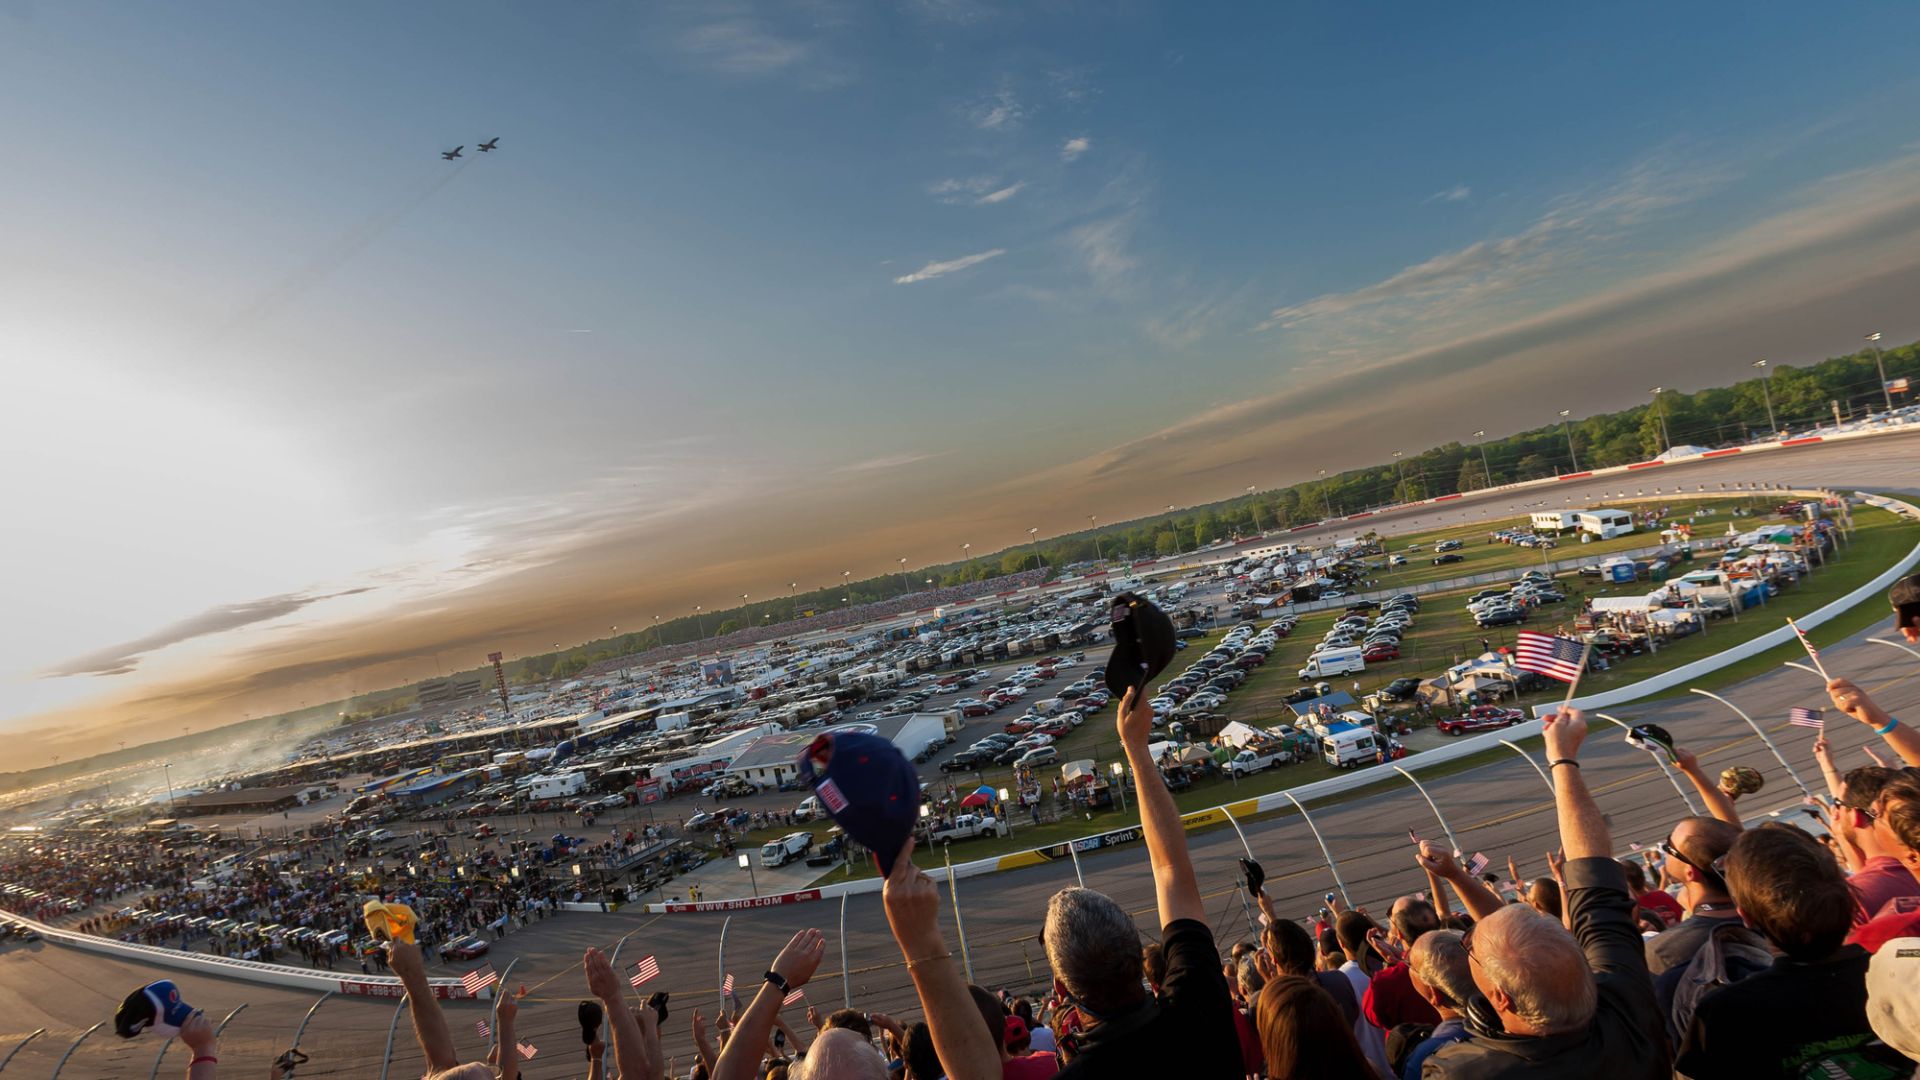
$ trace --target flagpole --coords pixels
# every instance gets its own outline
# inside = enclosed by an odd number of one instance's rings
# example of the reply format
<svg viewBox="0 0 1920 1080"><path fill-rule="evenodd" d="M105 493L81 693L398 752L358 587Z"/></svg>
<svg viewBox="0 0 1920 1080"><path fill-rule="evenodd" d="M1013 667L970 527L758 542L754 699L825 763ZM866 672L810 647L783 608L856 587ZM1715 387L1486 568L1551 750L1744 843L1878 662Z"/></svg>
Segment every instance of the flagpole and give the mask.
<svg viewBox="0 0 1920 1080"><path fill-rule="evenodd" d="M1831 682L1831 678L1825 671L1814 648L1804 632L1797 625L1792 617L1788 617L1786 620L1795 633L1821 677Z"/></svg>

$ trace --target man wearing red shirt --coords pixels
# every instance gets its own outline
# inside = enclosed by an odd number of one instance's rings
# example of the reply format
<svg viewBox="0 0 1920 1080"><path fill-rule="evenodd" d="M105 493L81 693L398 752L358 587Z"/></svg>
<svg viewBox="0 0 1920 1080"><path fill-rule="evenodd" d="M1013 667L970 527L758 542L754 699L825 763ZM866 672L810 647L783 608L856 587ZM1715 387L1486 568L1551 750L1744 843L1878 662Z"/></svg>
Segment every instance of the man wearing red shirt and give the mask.
<svg viewBox="0 0 1920 1080"><path fill-rule="evenodd" d="M1362 1007L1368 1022L1388 1032L1403 1022L1437 1026L1440 1020L1438 1013L1412 984L1410 970L1404 958L1420 935L1440 928L1437 912L1429 902L1413 897L1403 897L1395 901L1390 911L1386 958L1392 962L1374 975L1363 994Z"/></svg>
<svg viewBox="0 0 1920 1080"><path fill-rule="evenodd" d="M1669 893L1664 890L1649 887L1644 869L1641 864L1631 859L1624 858L1617 860L1626 874L1631 892L1638 906L1653 912L1660 917L1665 926L1670 927L1675 925L1686 917L1685 908Z"/></svg>
<svg viewBox="0 0 1920 1080"><path fill-rule="evenodd" d="M1868 811L1853 811L1870 819L1875 835L1882 839L1890 856L1911 872L1920 868L1920 779L1909 769L1884 784ZM1885 911L1856 927L1848 940L1873 952L1888 940L1920 934L1920 904L1909 898L1897 897L1887 905Z"/></svg>

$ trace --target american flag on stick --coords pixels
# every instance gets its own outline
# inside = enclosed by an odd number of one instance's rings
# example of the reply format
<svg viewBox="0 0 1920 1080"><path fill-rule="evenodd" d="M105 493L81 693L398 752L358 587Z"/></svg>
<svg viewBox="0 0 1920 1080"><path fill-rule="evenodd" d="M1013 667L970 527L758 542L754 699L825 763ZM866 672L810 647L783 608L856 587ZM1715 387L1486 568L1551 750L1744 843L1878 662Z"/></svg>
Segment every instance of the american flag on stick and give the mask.
<svg viewBox="0 0 1920 1080"><path fill-rule="evenodd" d="M463 975L461 981L463 987L469 995L477 996L481 991L499 982L499 974L490 967L471 971Z"/></svg>
<svg viewBox="0 0 1920 1080"><path fill-rule="evenodd" d="M536 1046L529 1042L517 1042L516 1047L519 1054L525 1059L530 1060L534 1058L538 1051Z"/></svg>
<svg viewBox="0 0 1920 1080"><path fill-rule="evenodd" d="M1789 725L1809 727L1824 730L1824 710L1795 707L1789 710Z"/></svg>
<svg viewBox="0 0 1920 1080"><path fill-rule="evenodd" d="M488 1024L485 1020L476 1021L476 1030L481 1039L491 1039L491 1030Z"/></svg>
<svg viewBox="0 0 1920 1080"><path fill-rule="evenodd" d="M783 1000L783 1008L795 1004L804 998L804 993L803 989L794 989L786 995Z"/></svg>
<svg viewBox="0 0 1920 1080"><path fill-rule="evenodd" d="M1826 673L1815 648L1805 633L1800 629L1792 618L1788 618L1787 621L1821 676L1830 680L1830 676Z"/></svg>
<svg viewBox="0 0 1920 1080"><path fill-rule="evenodd" d="M731 973L725 973L721 988L722 995L729 996L733 995L734 991L734 979Z"/></svg>
<svg viewBox="0 0 1920 1080"><path fill-rule="evenodd" d="M1582 642L1549 634L1521 630L1516 636L1515 667L1566 682L1577 682L1584 668L1587 646Z"/></svg>
<svg viewBox="0 0 1920 1080"><path fill-rule="evenodd" d="M634 965L634 971L629 980L631 986L637 989L646 982L658 976L660 971L656 956L648 955Z"/></svg>

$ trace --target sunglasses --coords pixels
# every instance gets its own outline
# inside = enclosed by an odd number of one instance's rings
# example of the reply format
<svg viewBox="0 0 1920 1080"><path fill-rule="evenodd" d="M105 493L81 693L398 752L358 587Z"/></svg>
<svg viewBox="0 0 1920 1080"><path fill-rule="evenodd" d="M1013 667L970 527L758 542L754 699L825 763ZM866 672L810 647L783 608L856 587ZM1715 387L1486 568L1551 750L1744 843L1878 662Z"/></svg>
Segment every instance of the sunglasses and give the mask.
<svg viewBox="0 0 1920 1080"><path fill-rule="evenodd" d="M1461 945L1470 961L1474 959L1473 946L1473 939L1479 924L1476 922L1468 927L1461 937Z"/></svg>

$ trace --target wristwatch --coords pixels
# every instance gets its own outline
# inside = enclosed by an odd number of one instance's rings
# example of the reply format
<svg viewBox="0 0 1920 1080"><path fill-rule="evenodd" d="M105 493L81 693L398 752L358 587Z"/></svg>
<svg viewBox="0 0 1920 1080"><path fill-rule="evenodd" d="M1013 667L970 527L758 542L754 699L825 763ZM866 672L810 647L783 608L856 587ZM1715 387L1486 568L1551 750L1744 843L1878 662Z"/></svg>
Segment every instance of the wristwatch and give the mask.
<svg viewBox="0 0 1920 1080"><path fill-rule="evenodd" d="M790 988L786 979L774 970L768 970L763 977L765 981L772 984L783 994L788 993Z"/></svg>

